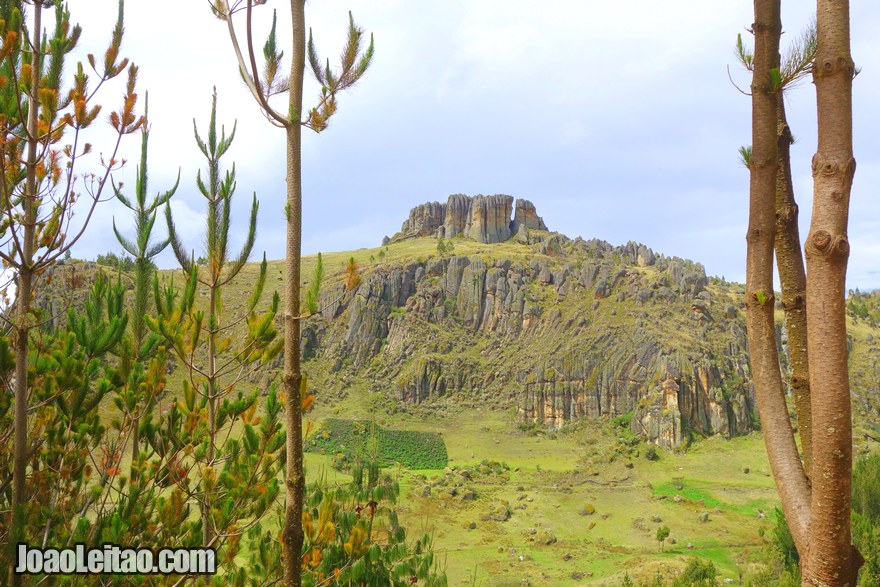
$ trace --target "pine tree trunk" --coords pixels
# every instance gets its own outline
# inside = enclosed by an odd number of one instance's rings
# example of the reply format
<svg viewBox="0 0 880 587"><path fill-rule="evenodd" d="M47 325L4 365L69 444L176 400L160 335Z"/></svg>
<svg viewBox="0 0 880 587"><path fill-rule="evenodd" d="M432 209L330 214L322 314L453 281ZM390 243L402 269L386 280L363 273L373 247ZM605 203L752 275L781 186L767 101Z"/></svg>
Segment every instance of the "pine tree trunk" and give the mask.
<svg viewBox="0 0 880 587"><path fill-rule="evenodd" d="M16 298L15 345L14 418L13 490L11 508L11 518L9 542L10 574L15 566L15 547L17 543L26 541L24 530L25 517L23 509L26 501L25 493L26 481L28 428L27 417L29 388L28 375L28 316L32 291L32 271L28 268L22 268L18 275ZM25 225L23 244L26 258L32 256L33 227ZM12 575L10 584L16 587L22 586L22 575Z"/></svg>
<svg viewBox="0 0 880 587"><path fill-rule="evenodd" d="M136 261L135 300L135 306L132 318L133 320L134 347L133 351L136 357L140 358L140 350L146 334L146 327L144 317L147 313L149 284L149 279L151 272L148 259L138 257ZM139 453L140 438L139 429L141 421L140 408L136 405L132 421L131 460L132 464L136 463ZM135 468L131 466L131 481L135 480ZM153 400L149 397L148 402Z"/></svg>
<svg viewBox="0 0 880 587"><path fill-rule="evenodd" d="M818 49L812 72L817 95L818 147L812 163L814 197L810 232L805 245L807 268L807 322L811 404L815 431L823 440L812 447L812 490L810 544L802 569L803 585L855 586L859 558L851 545L850 512L852 461L851 405L847 361L847 345L845 315L845 279L849 250L847 231L850 194L855 168L852 147L852 85L854 66L850 51L849 24L849 2L844 0L817 0L817 31Z"/></svg>
<svg viewBox="0 0 880 587"><path fill-rule="evenodd" d="M774 319L773 262L775 236L776 188L778 165L777 122L777 93L781 88L772 88L770 71L779 63L779 43L781 32L780 0L754 0L755 22L752 26L755 38L752 96L752 153L750 159L750 198L747 240L746 309L750 362L764 437L770 463L786 516L799 552L805 552L809 522L809 487L795 442L786 404L778 360Z"/></svg>
<svg viewBox="0 0 880 587"><path fill-rule="evenodd" d="M784 107L784 97L781 92L777 97L778 139L779 165L776 190L776 223L775 250L781 289L781 304L784 311L790 356L790 387L794 397L805 472L809 476L812 450L812 421L810 405L810 391L807 344L806 315L806 277L800 241L798 223L798 208L794 196L791 169L790 150L792 138Z"/></svg>
<svg viewBox="0 0 880 587"><path fill-rule="evenodd" d="M15 326L16 350L14 401L14 421L13 488L9 544L11 555L17 543L27 541L24 532L25 517L23 509L26 501L25 490L26 485L28 425L27 418L29 387L28 375L29 315L32 301L34 272L32 266L35 252L37 184L36 179L37 147L37 123L38 109L37 94L40 76L35 74L28 96L27 141L25 192L23 196L24 213L22 246L16 294L16 322ZM32 46L39 46L38 38L41 27L41 2L35 2ZM40 72L40 51L33 51L31 62L32 72ZM24 583L22 576L12 574L11 585L19 587ZM10 563L10 575L15 567L14 553Z"/></svg>
<svg viewBox="0 0 880 587"><path fill-rule="evenodd" d="M207 385L208 424L209 442L206 458L207 466L217 473L215 462L217 427L217 399L216 350L216 332L213 326L218 323L217 312L217 280L218 276L213 274L215 270L215 260L219 253L209 249L208 254L210 259L209 264L212 280L210 287L209 314ZM211 547L214 537L214 531L211 513L213 501L212 491L205 482L203 500L203 547ZM192 271L198 271L197 266L193 265Z"/></svg>
<svg viewBox="0 0 880 587"><path fill-rule="evenodd" d="M301 379L299 315L300 311L302 201L301 162L301 129L303 81L305 58L305 29L304 0L291 0L293 51L290 75L290 122L286 129L287 185L287 203L286 207L287 233L284 323L284 364L283 379L287 424L286 451L287 456L285 520L282 539L284 556L284 584L288 587L299 587L301 583L301 552L304 540L302 517L305 483L302 440L302 416L300 394Z"/></svg>

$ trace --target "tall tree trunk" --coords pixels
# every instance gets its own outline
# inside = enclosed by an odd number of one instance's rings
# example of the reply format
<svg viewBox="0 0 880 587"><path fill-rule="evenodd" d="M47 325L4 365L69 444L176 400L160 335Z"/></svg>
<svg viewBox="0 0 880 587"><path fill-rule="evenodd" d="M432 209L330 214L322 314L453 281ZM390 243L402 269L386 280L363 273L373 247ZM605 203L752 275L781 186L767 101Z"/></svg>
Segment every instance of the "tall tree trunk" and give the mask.
<svg viewBox="0 0 880 587"><path fill-rule="evenodd" d="M777 93L782 89L772 87L771 72L779 62L779 43L781 32L780 0L754 0L755 22L752 26L755 38L754 63L752 89L752 152L749 163L750 173L750 201L747 240L746 308L749 351L752 373L769 461L791 531L799 552L805 552L809 522L810 489L796 446L785 400L775 339L773 277L773 259L775 235L776 187L778 164L777 123Z"/></svg>
<svg viewBox="0 0 880 587"><path fill-rule="evenodd" d="M286 221L287 225L284 326L284 367L283 378L287 423L286 452L287 456L285 521L282 540L284 556L284 582L287 587L301 586L301 552L304 540L302 514L305 485L302 439L302 416L300 390L302 378L300 360L300 327L299 323L300 305L302 204L301 160L302 100L305 57L305 29L304 0L291 0L293 51L290 75L289 113L290 121L286 127L287 189Z"/></svg>
<svg viewBox="0 0 880 587"><path fill-rule="evenodd" d="M37 155L37 127L38 107L37 94L39 86L40 57L39 50L34 50L31 58L32 82L28 98L25 180L23 232L21 259L18 275L16 298L16 319L15 323L16 353L14 399L14 422L13 487L11 520L9 541L10 553L14 552L15 544L26 541L24 533L25 516L23 510L26 499L25 493L28 452L28 427L27 416L29 396L28 363L30 315L33 292L34 271L32 265L35 252L37 191L36 173ZM41 2L35 1L34 6L34 19L31 46L39 48L39 37L41 29ZM12 574L11 584L15 587L23 585L23 576ZM10 563L10 574L15 566L14 553Z"/></svg>
<svg viewBox="0 0 880 587"><path fill-rule="evenodd" d="M776 195L776 222L775 251L781 287L781 304L784 311L790 355L790 386L794 397L805 472L809 476L812 450L812 425L808 363L806 319L806 278L798 228L798 208L794 196L791 169L790 149L792 142L792 135L786 117L783 93L778 93L777 100L779 170L777 174Z"/></svg>
<svg viewBox="0 0 880 587"><path fill-rule="evenodd" d="M217 408L216 341L216 332L213 326L218 323L217 312L217 286L218 276L214 274L216 265L215 252L209 250L209 266L212 280L210 287L209 314L207 385L208 426L209 440L206 459L208 467L210 467L216 472L215 455L216 451L217 423ZM211 546L215 534L212 521L211 512L213 499L211 487L206 482L203 500L203 547ZM192 270L197 271L197 267L194 263Z"/></svg>
<svg viewBox="0 0 880 587"><path fill-rule="evenodd" d="M849 249L847 230L850 194L855 168L852 147L852 82L855 70L850 51L849 2L845 0L817 0L817 32L818 48L813 70L813 77L817 95L818 147L812 162L814 197L810 232L805 245L807 268L807 317L809 366L813 422L823 441L812 446L812 489L810 545L802 571L804 585L855 586L859 556L855 556L851 544L850 514L852 459L851 401L848 375L845 312L845 279Z"/></svg>

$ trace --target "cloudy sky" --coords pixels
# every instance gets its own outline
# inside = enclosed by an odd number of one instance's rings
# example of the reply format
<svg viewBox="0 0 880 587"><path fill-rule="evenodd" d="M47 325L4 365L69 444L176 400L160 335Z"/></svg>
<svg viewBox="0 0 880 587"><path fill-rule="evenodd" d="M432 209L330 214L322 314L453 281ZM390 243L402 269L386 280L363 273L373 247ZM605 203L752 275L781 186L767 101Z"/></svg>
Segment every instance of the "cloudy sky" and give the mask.
<svg viewBox="0 0 880 587"><path fill-rule="evenodd" d="M303 165L305 204L304 251L308 253L377 246L383 236L396 232L412 206L453 194L503 193L532 200L550 228L570 236L599 237L616 244L639 240L659 252L703 261L709 273L743 281L749 173L738 163L737 148L750 141L750 101L732 85L726 68L743 89L751 80L734 62L733 43L752 21L751 2L624 0L616 2L489 0L320 0L307 5L307 20L322 55L339 55L350 8L359 24L375 35L376 53L373 67L353 93L344 94L329 129L318 136L305 130ZM284 134L264 120L238 76L225 26L211 15L205 0L128 0L124 52L141 66L139 88L150 92L150 191L167 190L180 170L182 184L171 204L190 248L201 248L204 202L194 186L195 172L204 165L191 134L193 117L206 128L213 85L219 92L218 118L230 128L237 119L238 131L226 163L235 163L238 177L237 206L242 223L253 191L261 202L255 259L264 249L271 260L283 256ZM855 153L858 164L851 207L849 287L880 288L880 142L880 118L874 113L880 101L880 8L871 0L852 0L853 55L862 72L855 81ZM813 188L808 164L815 149L815 93L809 79L789 95L788 112L797 141L793 149L796 195L800 204L802 235L806 235ZM114 0L71 0L72 17L83 26L82 50L102 53L117 9ZM75 255L86 259L117 247L109 227L114 215L121 226L130 225L125 210L113 201L101 204ZM289 3L271 0L257 10L257 39L262 43L275 7L284 47L289 43ZM783 43L796 37L813 16L810 2L785 2ZM131 164L116 177L132 188L139 140L133 136L122 146ZM313 103L318 89L312 81L305 90L305 104ZM118 86L104 95L109 108L122 91ZM93 139L98 151L108 149L98 133ZM174 265L168 252L159 265Z"/></svg>

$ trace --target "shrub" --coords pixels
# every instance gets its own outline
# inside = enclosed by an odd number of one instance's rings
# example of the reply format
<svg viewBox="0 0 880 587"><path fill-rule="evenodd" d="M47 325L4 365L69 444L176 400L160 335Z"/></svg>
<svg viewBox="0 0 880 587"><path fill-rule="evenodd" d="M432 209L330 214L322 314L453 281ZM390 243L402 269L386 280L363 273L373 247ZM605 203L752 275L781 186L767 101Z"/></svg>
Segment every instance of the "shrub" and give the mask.
<svg viewBox="0 0 880 587"><path fill-rule="evenodd" d="M135 264L133 259L125 253L118 255L113 252L109 252L102 255L98 255L96 259L96 263L116 269L120 269L126 272L133 271Z"/></svg>
<svg viewBox="0 0 880 587"><path fill-rule="evenodd" d="M660 459L659 453L655 445L649 445L645 452L645 459L652 461L656 461Z"/></svg>
<svg viewBox="0 0 880 587"><path fill-rule="evenodd" d="M852 509L875 524L880 522L880 481L880 454L875 454L859 458L856 462L853 469L852 504Z"/></svg>
<svg viewBox="0 0 880 587"><path fill-rule="evenodd" d="M717 575L717 571L713 563L710 561L693 558L688 563L682 573L673 583L673 587L715 587L717 583L716 579Z"/></svg>

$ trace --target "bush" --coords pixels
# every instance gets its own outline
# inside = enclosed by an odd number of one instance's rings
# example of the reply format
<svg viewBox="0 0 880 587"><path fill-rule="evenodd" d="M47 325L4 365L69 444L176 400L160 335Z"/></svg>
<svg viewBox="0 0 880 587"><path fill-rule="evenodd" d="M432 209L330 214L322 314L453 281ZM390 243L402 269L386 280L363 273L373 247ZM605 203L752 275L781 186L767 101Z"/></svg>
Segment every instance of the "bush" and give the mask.
<svg viewBox="0 0 880 587"><path fill-rule="evenodd" d="M799 575L799 556L783 511L779 508L775 508L775 518L776 524L772 532L772 545L781 563L784 570Z"/></svg>
<svg viewBox="0 0 880 587"><path fill-rule="evenodd" d="M865 517L874 524L880 522L880 481L880 454L875 454L859 458L856 462L853 469L852 504L852 510Z"/></svg>
<svg viewBox="0 0 880 587"><path fill-rule="evenodd" d="M852 508L853 509L852 526L853 542L859 549L865 561L859 575L858 586L863 587L880 585L880 501L877 497L880 493L880 455L876 454L857 459L853 471Z"/></svg>
<svg viewBox="0 0 880 587"><path fill-rule="evenodd" d="M660 459L659 453L655 445L649 445L645 452L645 459L652 461L656 461Z"/></svg>
<svg viewBox="0 0 880 587"><path fill-rule="evenodd" d="M717 575L717 571L713 563L710 561L693 558L688 563L682 574L677 577L673 583L673 587L715 587L717 583L716 579Z"/></svg>
<svg viewBox="0 0 880 587"><path fill-rule="evenodd" d="M134 259L124 253L120 256L113 252L109 252L102 255L98 255L96 259L96 264L107 266L127 272L133 270L135 265Z"/></svg>

